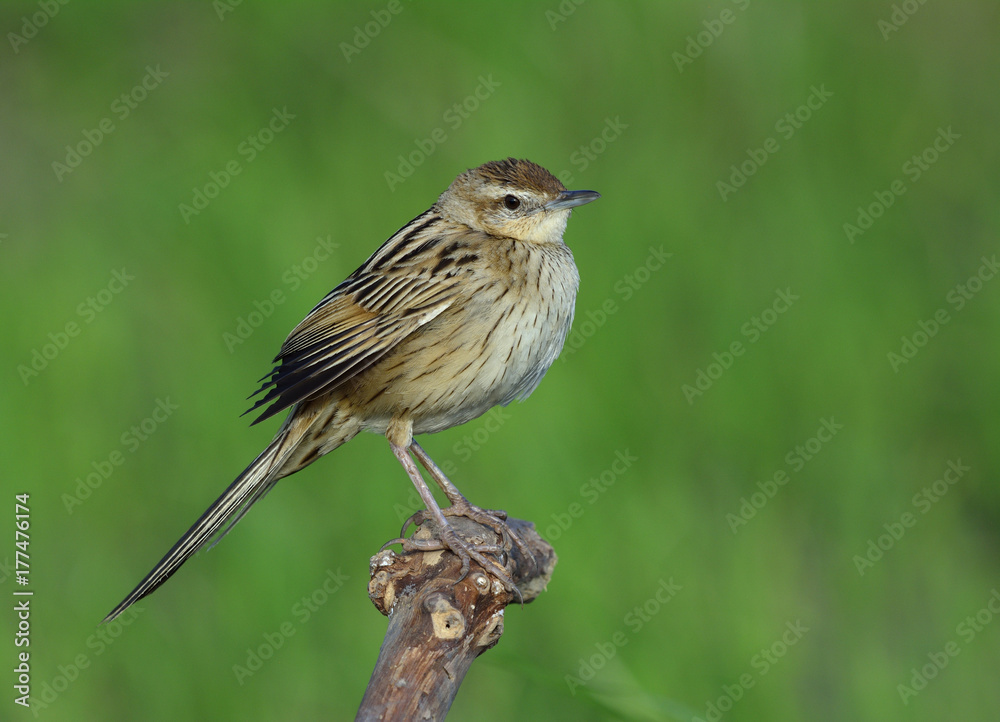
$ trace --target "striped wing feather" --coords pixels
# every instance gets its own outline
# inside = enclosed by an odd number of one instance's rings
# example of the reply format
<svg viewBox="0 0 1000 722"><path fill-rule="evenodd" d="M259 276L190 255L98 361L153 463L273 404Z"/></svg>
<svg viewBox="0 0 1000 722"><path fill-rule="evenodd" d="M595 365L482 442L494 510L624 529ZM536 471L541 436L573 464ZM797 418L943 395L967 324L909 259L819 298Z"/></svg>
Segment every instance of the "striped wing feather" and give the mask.
<svg viewBox="0 0 1000 722"><path fill-rule="evenodd" d="M377 363L401 342L454 303L458 287L452 274L431 274L434 265L444 238L435 232L433 220L438 220L428 211L395 234L359 269L324 298L290 334L275 359L278 365L262 379L263 385L252 396L265 393L247 413L268 406L253 423L258 423L299 402L333 389Z"/></svg>

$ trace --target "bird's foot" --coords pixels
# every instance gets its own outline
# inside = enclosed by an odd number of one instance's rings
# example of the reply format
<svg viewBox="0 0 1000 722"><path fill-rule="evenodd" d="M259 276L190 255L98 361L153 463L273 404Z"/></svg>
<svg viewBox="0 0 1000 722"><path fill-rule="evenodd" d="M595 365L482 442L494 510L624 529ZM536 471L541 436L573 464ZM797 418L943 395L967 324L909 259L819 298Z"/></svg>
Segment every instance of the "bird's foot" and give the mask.
<svg viewBox="0 0 1000 722"><path fill-rule="evenodd" d="M512 542L517 548L522 557L530 562L533 570L535 559L522 537L507 523L507 512L502 510L486 510L472 504L462 496L458 501L442 511L445 516L461 516L493 529L501 538L505 549L510 549Z"/></svg>
<svg viewBox="0 0 1000 722"><path fill-rule="evenodd" d="M519 593L507 570L495 559L486 555L492 555L498 558L507 552L503 546L493 543L487 543L464 539L458 535L446 519L444 529L428 514L421 516L422 512L410 518L419 526L428 520L434 530L431 537L420 539L409 537L402 537L386 542L382 549L394 544L400 544L404 552L451 551L461 560L461 573L456 583L461 582L467 575L470 570L471 561L474 560L508 589Z"/></svg>
<svg viewBox="0 0 1000 722"><path fill-rule="evenodd" d="M506 521L507 513L502 510L486 510L472 504L465 497L461 497L448 507L441 510L444 517L463 517L493 530L501 539L500 547L474 546L475 550L489 553L506 552L512 545L516 546L522 557L528 560L533 565L535 561L533 555L520 535L512 529ZM429 519L433 519L433 515L428 510L420 510L405 521L401 530L401 538L405 536L410 524L419 526ZM507 574L502 577L498 576L508 588L516 589ZM463 579L468 570L468 562L463 557ZM461 558L462 554L452 549ZM438 543L431 539L432 543ZM475 559L481 564L481 560Z"/></svg>

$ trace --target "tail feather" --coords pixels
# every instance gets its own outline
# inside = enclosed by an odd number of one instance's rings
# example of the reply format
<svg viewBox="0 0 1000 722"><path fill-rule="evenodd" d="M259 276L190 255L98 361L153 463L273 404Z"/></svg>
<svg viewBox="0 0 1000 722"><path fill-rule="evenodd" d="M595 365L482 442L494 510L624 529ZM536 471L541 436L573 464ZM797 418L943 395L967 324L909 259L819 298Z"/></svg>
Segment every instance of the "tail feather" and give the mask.
<svg viewBox="0 0 1000 722"><path fill-rule="evenodd" d="M284 465L296 450L315 417L307 420L296 414L291 414L282 429L271 443L237 478L191 527L138 585L124 600L107 615L102 623L113 620L133 604L158 588L190 558L217 534L216 542L228 533L252 505L266 494L278 480L291 472Z"/></svg>

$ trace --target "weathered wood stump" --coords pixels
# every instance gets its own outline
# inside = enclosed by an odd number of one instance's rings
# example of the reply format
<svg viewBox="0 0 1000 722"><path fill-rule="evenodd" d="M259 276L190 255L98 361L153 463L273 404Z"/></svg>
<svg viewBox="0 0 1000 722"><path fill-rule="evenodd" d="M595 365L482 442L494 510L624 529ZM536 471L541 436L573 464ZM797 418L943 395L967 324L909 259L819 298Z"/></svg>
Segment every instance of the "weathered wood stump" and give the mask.
<svg viewBox="0 0 1000 722"><path fill-rule="evenodd" d="M466 674L475 658L496 644L503 632L504 608L511 603L529 603L546 588L557 560L552 547L538 535L532 523L510 518L508 525L523 539L530 557L508 542L499 561L518 587L510 591L473 560L468 575L458 583L462 561L450 551L419 551L397 554L388 548L372 557L369 595L378 610L389 618L388 628L374 670L356 720L440 720L445 717ZM463 517L453 517L449 521L458 535L471 544L501 545L502 541L495 531ZM414 539L434 539L433 520L427 520L415 532Z"/></svg>

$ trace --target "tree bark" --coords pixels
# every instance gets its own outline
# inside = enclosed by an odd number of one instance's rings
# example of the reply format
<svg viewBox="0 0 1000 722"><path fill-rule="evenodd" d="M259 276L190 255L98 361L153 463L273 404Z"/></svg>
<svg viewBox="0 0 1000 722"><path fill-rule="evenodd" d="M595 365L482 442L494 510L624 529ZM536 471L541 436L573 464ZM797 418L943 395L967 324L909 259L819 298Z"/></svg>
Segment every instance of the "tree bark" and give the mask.
<svg viewBox="0 0 1000 722"><path fill-rule="evenodd" d="M524 557L517 546L506 545L499 561L518 587L510 591L473 560L466 578L458 582L462 561L450 551L417 551L399 555L387 549L371 558L370 598L381 613L390 619L374 670L356 719L364 721L443 720L474 658L496 645L503 632L504 608L512 602L532 602L547 586L557 559L552 547L540 537L531 523L511 518L507 523L523 540L531 557ZM463 517L451 517L450 524L459 536L473 544L501 544L500 537L491 529ZM434 539L433 520L427 520L416 531L414 539Z"/></svg>

